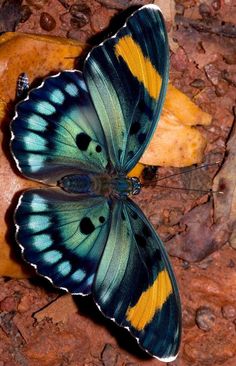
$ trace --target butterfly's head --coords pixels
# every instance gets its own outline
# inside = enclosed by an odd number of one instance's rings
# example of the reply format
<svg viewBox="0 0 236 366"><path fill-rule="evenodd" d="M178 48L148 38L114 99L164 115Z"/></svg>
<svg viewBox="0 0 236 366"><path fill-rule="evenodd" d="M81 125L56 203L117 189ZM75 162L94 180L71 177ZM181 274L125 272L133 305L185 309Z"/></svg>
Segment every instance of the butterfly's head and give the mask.
<svg viewBox="0 0 236 366"><path fill-rule="evenodd" d="M141 183L140 181L137 177L133 177L129 178L124 176L117 176L119 177L112 178L111 181L111 195L118 197L125 197L131 194L134 195L140 194L139 193L141 189Z"/></svg>
<svg viewBox="0 0 236 366"><path fill-rule="evenodd" d="M132 194L135 195L139 194L141 190L141 183L139 179L140 178L134 177L129 178L130 181L132 186Z"/></svg>

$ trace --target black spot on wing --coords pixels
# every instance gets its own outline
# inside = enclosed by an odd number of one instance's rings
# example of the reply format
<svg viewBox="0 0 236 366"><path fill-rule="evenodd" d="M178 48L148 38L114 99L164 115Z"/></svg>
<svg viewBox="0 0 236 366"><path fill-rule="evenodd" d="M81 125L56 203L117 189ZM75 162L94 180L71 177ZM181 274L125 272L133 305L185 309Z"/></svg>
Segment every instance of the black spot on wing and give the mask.
<svg viewBox="0 0 236 366"><path fill-rule="evenodd" d="M152 258L154 262L158 263L163 262L163 259L160 251L157 247L154 254L153 253L153 258Z"/></svg>
<svg viewBox="0 0 236 366"><path fill-rule="evenodd" d="M140 133L138 136L138 140L140 144L144 143L145 139L146 139L146 135L148 134L144 133Z"/></svg>
<svg viewBox="0 0 236 366"><path fill-rule="evenodd" d="M137 121L133 123L130 129L130 134L133 135L138 133L141 127L141 126L140 122Z"/></svg>
<svg viewBox="0 0 236 366"><path fill-rule="evenodd" d="M135 234L135 238L138 245L138 246L145 247L147 242L145 238L146 237L141 236L143 235Z"/></svg>
<svg viewBox="0 0 236 366"><path fill-rule="evenodd" d="M133 152L132 150L128 152L128 158L131 159L134 155L134 150Z"/></svg>
<svg viewBox="0 0 236 366"><path fill-rule="evenodd" d="M99 145L97 145L96 148L96 152L100 153L102 150L101 146Z"/></svg>
<svg viewBox="0 0 236 366"><path fill-rule="evenodd" d="M102 216L99 217L99 222L102 223L106 222L105 221L105 218Z"/></svg>
<svg viewBox="0 0 236 366"><path fill-rule="evenodd" d="M95 227L90 219L91 218L85 217L80 221L80 229L82 234L88 235L92 233L95 229Z"/></svg>
<svg viewBox="0 0 236 366"><path fill-rule="evenodd" d="M84 133L81 133L76 136L76 143L79 149L83 151L86 151L91 141L91 140L90 136Z"/></svg>
<svg viewBox="0 0 236 366"><path fill-rule="evenodd" d="M148 238L151 237L152 237L152 235L151 231L148 227L148 226L145 225L143 228L142 232L144 236Z"/></svg>

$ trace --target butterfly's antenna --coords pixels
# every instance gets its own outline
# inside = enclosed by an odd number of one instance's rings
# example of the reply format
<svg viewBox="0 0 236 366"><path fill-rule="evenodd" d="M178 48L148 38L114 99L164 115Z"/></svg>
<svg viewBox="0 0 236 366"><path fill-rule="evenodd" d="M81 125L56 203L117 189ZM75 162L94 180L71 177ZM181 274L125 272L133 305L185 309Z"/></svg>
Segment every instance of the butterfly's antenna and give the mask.
<svg viewBox="0 0 236 366"><path fill-rule="evenodd" d="M152 184L153 183L176 176L184 174L189 173L198 169L200 169L211 166L218 165L222 162L219 161L218 162L203 164L199 166L180 172L171 174L163 177L159 179L152 180L151 182L146 184L142 182L142 186L148 186ZM204 193L217 194L223 194L223 192L221 191L205 190L197 189L181 188L183 187L166 186L157 184L156 186L159 187L169 189L181 190L197 192Z"/></svg>
<svg viewBox="0 0 236 366"><path fill-rule="evenodd" d="M207 167L211 166L218 165L222 162L219 161L218 162L212 163L203 164L199 166L186 170L185 170L181 172L171 174L163 177L159 179L153 181L158 181L158 182L165 179L171 178L171 177L180 175L192 172L193 171Z"/></svg>
<svg viewBox="0 0 236 366"><path fill-rule="evenodd" d="M220 191L215 191L211 189L207 190L197 189L192 189L180 187L169 186L159 185L158 184L155 186L167 189L181 190L188 191L198 192L202 193L215 194L224 194L224 192Z"/></svg>

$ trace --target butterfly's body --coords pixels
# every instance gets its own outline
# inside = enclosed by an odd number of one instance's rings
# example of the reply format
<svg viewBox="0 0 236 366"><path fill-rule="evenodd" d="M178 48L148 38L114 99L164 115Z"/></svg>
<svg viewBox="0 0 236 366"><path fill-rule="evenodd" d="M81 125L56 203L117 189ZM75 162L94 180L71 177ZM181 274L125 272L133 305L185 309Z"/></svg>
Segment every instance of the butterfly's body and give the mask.
<svg viewBox="0 0 236 366"><path fill-rule="evenodd" d="M141 184L138 178L134 177L128 178L124 176L114 175L114 176L106 174L102 175L90 174L91 175L79 174L64 176L59 182L59 186L64 190L69 193L80 194L88 194L98 196L125 198L131 194L135 195L139 193L141 189Z"/></svg>
<svg viewBox="0 0 236 366"><path fill-rule="evenodd" d="M16 239L22 250L24 258L55 285L73 294L92 295L102 313L129 330L136 337L142 348L162 361L171 361L176 357L179 348L181 329L181 312L179 294L173 271L163 244L149 221L129 196L140 192L141 184L137 178L127 178L128 174L139 160L150 140L160 115L168 83L168 43L163 19L159 8L154 5L148 5L133 13L118 33L91 51L85 61L83 72L75 70L65 71L45 79L39 87L31 90L27 98L18 104L11 125L11 149L18 168L26 177L55 187L29 190L21 194L15 213Z"/></svg>

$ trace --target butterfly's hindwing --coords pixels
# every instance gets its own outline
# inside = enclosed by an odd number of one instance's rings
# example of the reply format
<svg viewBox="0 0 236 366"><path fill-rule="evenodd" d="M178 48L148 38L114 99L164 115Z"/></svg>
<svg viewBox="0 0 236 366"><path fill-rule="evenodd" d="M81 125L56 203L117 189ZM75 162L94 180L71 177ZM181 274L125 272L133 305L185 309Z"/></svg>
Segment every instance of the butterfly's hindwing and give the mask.
<svg viewBox="0 0 236 366"><path fill-rule="evenodd" d="M75 197L58 190L48 190L37 189L27 191L21 196L15 216L15 222L18 228L16 238L22 247L25 259L36 267L39 273L49 278L56 286L64 288L72 293L76 293L87 294L91 292L91 286L108 236L110 224L110 210L106 199L102 197Z"/></svg>
<svg viewBox="0 0 236 366"><path fill-rule="evenodd" d="M54 183L60 178L69 173L83 171L96 173L104 171L108 163L106 144L102 128L92 103L81 73L77 71L71 72L61 72L56 76L47 78L40 87L32 90L27 99L18 104L17 109L17 113L11 124L12 136L11 148L18 166L24 175L32 179L38 180L48 183Z"/></svg>
<svg viewBox="0 0 236 366"><path fill-rule="evenodd" d="M145 149L155 128L160 115L168 81L168 43L163 19L161 14L156 7L148 6L136 12L130 17L124 27L113 37L91 51L85 63L84 70L85 79L97 112L102 124L107 141L110 159L118 171L129 172L138 161Z"/></svg>
<svg viewBox="0 0 236 366"><path fill-rule="evenodd" d="M161 241L139 208L131 201L115 201L112 216L111 227L107 242L96 276L94 286L94 297L102 312L107 316L113 319L119 324L129 328L131 332L138 340L141 346L153 355L160 359L170 359L175 358L178 351L181 328L180 322L181 314L178 290L174 275L165 250Z"/></svg>

